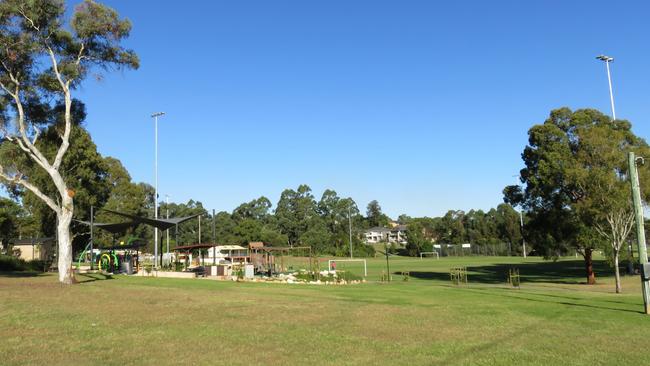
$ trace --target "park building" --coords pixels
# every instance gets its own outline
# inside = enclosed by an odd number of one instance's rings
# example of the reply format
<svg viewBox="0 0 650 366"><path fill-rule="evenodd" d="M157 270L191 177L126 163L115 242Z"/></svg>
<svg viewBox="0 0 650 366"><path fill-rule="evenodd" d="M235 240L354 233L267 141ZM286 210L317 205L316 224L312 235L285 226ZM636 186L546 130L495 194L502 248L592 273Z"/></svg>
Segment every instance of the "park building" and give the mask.
<svg viewBox="0 0 650 366"><path fill-rule="evenodd" d="M50 260L55 256L55 252L56 246L54 238L44 237L32 238L12 239L6 250L8 250L9 254L26 261L39 260L43 261Z"/></svg>
<svg viewBox="0 0 650 366"><path fill-rule="evenodd" d="M364 232L364 240L366 244L389 243L394 243L403 245L407 243L407 237L406 233L407 227L406 225L397 225L391 228L379 227L374 227L369 229Z"/></svg>

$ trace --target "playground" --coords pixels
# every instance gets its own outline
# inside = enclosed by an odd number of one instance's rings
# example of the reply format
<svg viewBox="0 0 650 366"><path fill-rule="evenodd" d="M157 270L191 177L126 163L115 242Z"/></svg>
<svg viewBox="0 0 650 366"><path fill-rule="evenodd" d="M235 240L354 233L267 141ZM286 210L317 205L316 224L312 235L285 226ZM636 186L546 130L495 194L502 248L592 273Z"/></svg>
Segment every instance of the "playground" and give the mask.
<svg viewBox="0 0 650 366"><path fill-rule="evenodd" d="M123 237L126 231L140 225L148 225L164 233L175 227L177 238L178 226L192 219L198 219L200 225L200 215L161 219L153 219L110 210L105 211L128 221L105 223L94 222L95 211L91 209L91 221L82 223L90 227L90 240L77 256L73 270L76 275L91 274L114 275L119 274L152 277L181 278L206 278L218 280L252 281L323 284L355 284L365 282L368 276L366 259L328 259L315 256L310 246L294 246L288 247L274 246L261 242L251 242L246 246L203 242L199 233L198 243L181 245L175 240L175 246L165 252L160 244L154 246L155 254L141 252L147 247L145 241L133 236L118 242L117 237ZM95 230L104 231L112 235L113 241L110 245L101 245L96 239ZM363 271L359 269L349 263L361 264ZM389 281L385 270L382 280ZM337 268L338 263L343 263L342 267Z"/></svg>
<svg viewBox="0 0 650 366"><path fill-rule="evenodd" d="M572 365L644 364L646 356L640 351L650 321L643 316L638 277L624 277L624 295L613 295L613 281L604 262L596 261L598 285L584 286L581 261L572 259L550 262L534 258L494 257L446 257L441 259L391 258L393 281L389 283L374 281L361 286L303 286L224 281L209 281L94 274L80 274L78 286L61 287L52 274L18 273L0 275L0 336L3 340L0 349L5 365L34 364L164 364L171 359L200 364L227 363L237 365L274 364L321 364L358 365L377 364L390 359L392 364L427 365L552 365L571 360ZM455 267L467 267L468 284L454 285L449 277L449 270ZM521 271L521 287L515 288L507 283L508 270L513 265ZM369 275L380 273L386 262L379 258L367 260ZM410 279L404 282L400 273L409 271Z"/></svg>

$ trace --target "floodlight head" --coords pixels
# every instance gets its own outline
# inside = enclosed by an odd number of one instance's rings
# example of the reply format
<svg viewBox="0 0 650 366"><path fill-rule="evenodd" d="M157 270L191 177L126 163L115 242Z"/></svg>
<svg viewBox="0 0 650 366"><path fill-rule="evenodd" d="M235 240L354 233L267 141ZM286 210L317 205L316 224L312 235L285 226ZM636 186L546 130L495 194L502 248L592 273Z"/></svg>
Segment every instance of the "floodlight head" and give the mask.
<svg viewBox="0 0 650 366"><path fill-rule="evenodd" d="M153 113L151 116L152 118L161 116L165 114L165 112L155 112L157 113Z"/></svg>
<svg viewBox="0 0 650 366"><path fill-rule="evenodd" d="M611 57L604 55L600 54L602 55L597 56L596 58L599 60L606 62L612 62L614 59Z"/></svg>

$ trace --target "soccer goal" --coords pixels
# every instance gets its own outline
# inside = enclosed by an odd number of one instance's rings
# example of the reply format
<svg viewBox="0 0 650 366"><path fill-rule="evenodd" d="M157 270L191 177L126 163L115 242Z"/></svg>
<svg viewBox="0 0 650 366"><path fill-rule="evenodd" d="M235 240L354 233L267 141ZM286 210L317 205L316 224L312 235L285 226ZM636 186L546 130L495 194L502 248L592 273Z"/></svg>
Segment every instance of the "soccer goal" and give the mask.
<svg viewBox="0 0 650 366"><path fill-rule="evenodd" d="M420 259L423 259L423 256L426 255L434 255L435 253L436 259L439 259L439 253L436 251L432 251L430 252L421 252L420 255Z"/></svg>
<svg viewBox="0 0 650 366"><path fill-rule="evenodd" d="M331 270L336 270L338 266L337 267L336 263L345 262L361 262L363 263L364 271L364 277L367 277L367 264L366 259L330 259L332 260L328 260L328 270L333 271ZM334 263L334 269L332 265L332 264Z"/></svg>

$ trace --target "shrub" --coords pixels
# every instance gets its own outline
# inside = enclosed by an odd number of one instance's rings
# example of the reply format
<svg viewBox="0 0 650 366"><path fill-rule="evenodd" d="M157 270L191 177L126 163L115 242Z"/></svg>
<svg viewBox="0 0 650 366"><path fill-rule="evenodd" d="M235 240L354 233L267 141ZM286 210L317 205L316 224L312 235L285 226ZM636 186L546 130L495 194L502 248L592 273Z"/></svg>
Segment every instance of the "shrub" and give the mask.
<svg viewBox="0 0 650 366"><path fill-rule="evenodd" d="M11 256L4 255L0 255L0 271L22 271L27 270L27 265L25 261L19 258Z"/></svg>
<svg viewBox="0 0 650 366"><path fill-rule="evenodd" d="M46 272L49 262L40 260L26 261L22 259L12 256L4 255L0 255L0 271L27 271Z"/></svg>

